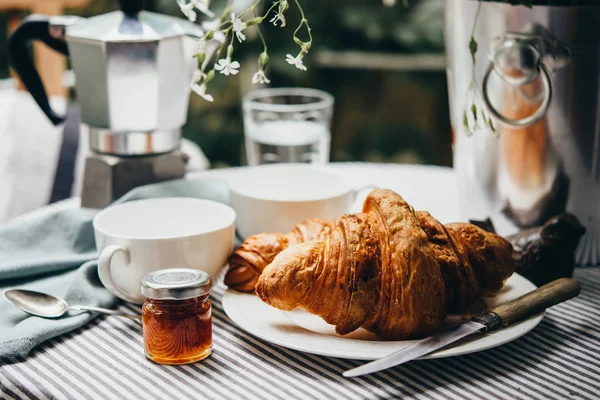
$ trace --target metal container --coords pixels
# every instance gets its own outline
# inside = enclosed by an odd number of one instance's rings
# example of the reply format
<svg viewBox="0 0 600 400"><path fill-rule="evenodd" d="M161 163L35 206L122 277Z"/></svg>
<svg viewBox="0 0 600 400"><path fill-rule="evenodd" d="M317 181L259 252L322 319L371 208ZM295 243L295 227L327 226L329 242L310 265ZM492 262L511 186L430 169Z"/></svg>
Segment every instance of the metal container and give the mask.
<svg viewBox="0 0 600 400"><path fill-rule="evenodd" d="M59 52L69 55L76 78L76 90L84 129L88 129L90 150L100 153L123 156L165 153L179 148L180 128L186 121L191 79L197 62L193 57L196 42L188 36L197 37L203 33L198 26L183 19L142 11L143 1L122 0L122 10L86 19L70 16L31 16L24 21L10 39L9 48L12 63L26 86L47 116L57 125L65 119L55 114L48 104L48 99L28 52L28 43L34 40L40 40Z"/></svg>
<svg viewBox="0 0 600 400"><path fill-rule="evenodd" d="M134 18L128 18L121 10L91 18L66 28L66 38L73 67L77 80L76 86L82 121L90 126L90 145L93 150L105 153L129 154L129 152L164 152L172 150L179 144L180 128L186 121L191 80L196 60L192 57L193 45L185 52L185 31L182 25L185 21L171 17L142 11ZM149 134L152 139L152 148L133 146L135 139L145 142Z"/></svg>
<svg viewBox="0 0 600 400"><path fill-rule="evenodd" d="M462 218L483 219L490 216L500 234L511 234L520 229L542 224L551 217L565 211L575 214L587 230L577 251L577 263L587 265L600 263L600 8L596 1L533 0L533 7L517 6L491 1L446 0L446 50L451 119L454 135L454 166L458 176ZM475 109L479 118L479 128L469 136L468 131ZM470 49L471 34L477 42L477 51L473 60ZM494 132L485 118L490 115Z"/></svg>

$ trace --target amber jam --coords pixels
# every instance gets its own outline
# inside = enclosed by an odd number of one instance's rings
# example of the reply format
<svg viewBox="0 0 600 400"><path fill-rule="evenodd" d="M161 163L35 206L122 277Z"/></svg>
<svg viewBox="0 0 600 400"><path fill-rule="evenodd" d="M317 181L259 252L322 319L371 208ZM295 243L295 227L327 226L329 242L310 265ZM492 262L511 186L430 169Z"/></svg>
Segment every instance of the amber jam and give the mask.
<svg viewBox="0 0 600 400"><path fill-rule="evenodd" d="M208 299L210 287L210 277L201 271L182 269L156 271L145 276L142 280L142 290L145 300L142 310L144 345L146 355L150 360L163 364L186 364L201 360L210 355L212 351L212 325L211 304Z"/></svg>

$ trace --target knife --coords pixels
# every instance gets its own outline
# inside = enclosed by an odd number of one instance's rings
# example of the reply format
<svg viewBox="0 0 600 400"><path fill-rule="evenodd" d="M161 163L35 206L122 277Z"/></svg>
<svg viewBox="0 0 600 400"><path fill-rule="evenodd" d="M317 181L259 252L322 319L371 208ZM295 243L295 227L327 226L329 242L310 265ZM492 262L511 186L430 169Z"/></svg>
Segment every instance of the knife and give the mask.
<svg viewBox="0 0 600 400"><path fill-rule="evenodd" d="M372 373L405 363L409 361L432 352L469 335L476 333L489 332L500 327L503 327L536 314L552 306L577 296L580 292L580 284L575 280L568 278L562 278L551 282L515 299L489 310L483 312L469 321L452 330L425 338L409 346L382 358L344 372L343 377L354 377Z"/></svg>

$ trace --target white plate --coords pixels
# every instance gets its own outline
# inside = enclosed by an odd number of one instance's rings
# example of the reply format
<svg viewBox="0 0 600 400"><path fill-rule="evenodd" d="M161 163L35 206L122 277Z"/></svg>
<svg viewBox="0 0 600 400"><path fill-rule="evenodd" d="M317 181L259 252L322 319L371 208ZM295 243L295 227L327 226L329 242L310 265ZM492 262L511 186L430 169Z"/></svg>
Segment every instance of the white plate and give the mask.
<svg viewBox="0 0 600 400"><path fill-rule="evenodd" d="M348 335L342 336L335 333L333 326L326 324L322 319L298 309L288 312L284 312L271 307L264 303L255 294L243 293L228 289L223 296L222 304L229 318L242 329L259 338L284 347L309 353L340 358L367 360L377 359L408 346L416 341L387 341L377 340L370 332L360 329ZM461 355L489 349L506 343L516 339L530 331L542 320L544 312L523 321L487 334L474 334L442 350L426 355L421 359L430 359ZM531 291L537 287L518 274L514 274L506 283L499 293L492 297L486 297L477 302L470 311L481 310L499 305ZM460 316L449 316L447 320L450 323L460 320Z"/></svg>

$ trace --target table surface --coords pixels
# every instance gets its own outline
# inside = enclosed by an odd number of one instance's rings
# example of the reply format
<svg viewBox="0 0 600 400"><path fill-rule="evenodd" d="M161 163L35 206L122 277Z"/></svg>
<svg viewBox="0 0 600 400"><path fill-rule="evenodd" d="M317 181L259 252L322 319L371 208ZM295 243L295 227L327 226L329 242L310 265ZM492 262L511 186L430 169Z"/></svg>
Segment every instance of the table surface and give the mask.
<svg viewBox="0 0 600 400"><path fill-rule="evenodd" d="M50 341L35 349L27 359L13 364L0 365L0 399L115 399L244 398L277 399L285 398L346 399L362 398L491 399L599 399L600 392L600 268L577 268L575 276L582 284L582 295L570 301L551 308L539 326L527 335L503 346L474 354L446 359L418 361L364 377L348 379L340 376L344 370L360 365L360 361L329 358L289 350L258 339L237 328L223 312L221 301L225 286L219 282L212 291L214 334L214 352L207 360L186 366L161 366L144 359L140 324L123 319L99 316L85 327ZM418 209L428 209L444 223L459 219L456 198L456 181L450 168L345 164L336 166L357 186L373 183L396 190ZM194 175L225 178L236 170L216 170ZM76 199L52 207L77 207ZM135 306L121 304L120 309L140 312Z"/></svg>

